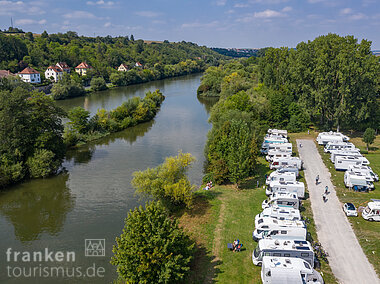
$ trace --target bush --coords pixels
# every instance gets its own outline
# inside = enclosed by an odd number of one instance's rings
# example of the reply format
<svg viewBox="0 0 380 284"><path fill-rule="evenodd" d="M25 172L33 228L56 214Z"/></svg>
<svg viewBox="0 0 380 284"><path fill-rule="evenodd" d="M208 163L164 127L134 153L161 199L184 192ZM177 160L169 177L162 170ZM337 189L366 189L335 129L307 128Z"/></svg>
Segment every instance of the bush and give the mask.
<svg viewBox="0 0 380 284"><path fill-rule="evenodd" d="M107 88L106 83L103 77L95 77L91 80L90 85L92 90L95 91L99 91L106 90Z"/></svg>
<svg viewBox="0 0 380 284"><path fill-rule="evenodd" d="M55 156L53 152L45 149L38 149L34 154L32 157L29 157L26 163L31 177L34 178L46 177L56 171L60 164L60 163L54 160L54 156Z"/></svg>
<svg viewBox="0 0 380 284"><path fill-rule="evenodd" d="M192 258L194 244L181 228L178 225L178 221L169 217L166 211L158 204L153 202L144 208L140 207L130 211L125 221L125 226L120 237L115 239L117 244L113 249L114 256L112 257L111 264L117 266L117 271L120 277L128 283L180 283L190 269L189 265Z"/></svg>

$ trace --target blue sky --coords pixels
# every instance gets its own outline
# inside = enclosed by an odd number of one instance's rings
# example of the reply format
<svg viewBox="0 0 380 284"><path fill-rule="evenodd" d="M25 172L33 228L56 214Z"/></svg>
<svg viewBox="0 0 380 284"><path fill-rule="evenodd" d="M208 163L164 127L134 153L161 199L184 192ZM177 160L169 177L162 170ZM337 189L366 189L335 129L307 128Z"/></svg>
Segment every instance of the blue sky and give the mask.
<svg viewBox="0 0 380 284"><path fill-rule="evenodd" d="M331 32L343 35L353 35L360 40L364 38L373 41L372 49L380 49L380 7L379 0L306 0L302 1L288 0L213 0L209 1L195 0L129 0L125 1L117 0L38 0L34 1L20 0L0 0L0 28L7 28L10 24L10 18L13 18L14 25L28 31L39 33L46 29L48 33L65 32L69 30L76 31L80 35L134 35L136 39L180 41L185 40L212 47L240 47L257 48L269 46L279 47L284 46L295 47L298 42L311 40L318 36Z"/></svg>

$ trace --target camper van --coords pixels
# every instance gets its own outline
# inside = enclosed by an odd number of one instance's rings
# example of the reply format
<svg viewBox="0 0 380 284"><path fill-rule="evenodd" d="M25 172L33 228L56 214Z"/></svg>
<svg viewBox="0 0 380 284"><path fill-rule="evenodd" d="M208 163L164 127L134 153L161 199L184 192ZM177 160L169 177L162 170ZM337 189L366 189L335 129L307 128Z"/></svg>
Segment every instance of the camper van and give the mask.
<svg viewBox="0 0 380 284"><path fill-rule="evenodd" d="M288 140L285 138L277 136L273 137L274 136L267 136L264 138L264 142L262 143L262 147L261 152L265 154L268 151L270 143L271 144L281 144L288 143Z"/></svg>
<svg viewBox="0 0 380 284"><path fill-rule="evenodd" d="M324 150L324 152L329 153L334 150L338 150L351 149L356 148L354 144L353 143L345 142L329 142L325 145Z"/></svg>
<svg viewBox="0 0 380 284"><path fill-rule="evenodd" d="M349 137L342 134L343 133L338 132L334 132L330 131L331 132L325 132L319 133L317 139L316 139L319 145L325 145L329 142L347 142L349 141Z"/></svg>
<svg viewBox="0 0 380 284"><path fill-rule="evenodd" d="M268 145L268 151L275 150L281 151L288 152L292 153L292 144L290 143L273 143Z"/></svg>
<svg viewBox="0 0 380 284"><path fill-rule="evenodd" d="M323 278L318 271L314 270L310 264L306 261L300 258L280 257L268 256L264 256L262 261L261 278L263 284L306 284L324 284Z"/></svg>
<svg viewBox="0 0 380 284"><path fill-rule="evenodd" d="M362 157L362 154L361 154L359 149L355 148L351 148L353 149L335 150L331 151L330 154L330 159L332 163L336 163L335 162L336 157L341 156L349 156L358 157Z"/></svg>
<svg viewBox="0 0 380 284"><path fill-rule="evenodd" d="M300 170L302 169L302 161L300 158L296 157L291 157L289 158L285 158L273 159L273 160L270 165L270 169L278 169L282 167L286 167L290 166L291 167L295 167Z"/></svg>
<svg viewBox="0 0 380 284"><path fill-rule="evenodd" d="M369 161L364 157L343 156L338 156L335 158L335 162L334 165L336 170L347 170L350 165L357 165L355 166L368 165L369 163Z"/></svg>
<svg viewBox="0 0 380 284"><path fill-rule="evenodd" d="M266 160L270 162L274 159L285 158L290 158L292 156L292 152L283 151L275 150L268 150L267 157L266 155Z"/></svg>
<svg viewBox="0 0 380 284"><path fill-rule="evenodd" d="M255 216L255 226L257 226L258 220L261 218L265 217L269 217L280 220L287 220L294 221L301 220L301 217L300 212L298 209L288 208L282 208L274 206L273 206L263 210L263 211Z"/></svg>
<svg viewBox="0 0 380 284"><path fill-rule="evenodd" d="M369 189L374 189L374 186L372 182L368 180L366 176L359 174L361 173L357 173L350 171L346 171L344 175L344 180L345 186L349 188L353 188L359 191L366 191Z"/></svg>
<svg viewBox="0 0 380 284"><path fill-rule="evenodd" d="M362 213L362 217L366 220L371 221L380 221L380 199L371 199L372 201L368 203L368 204L365 208Z"/></svg>
<svg viewBox="0 0 380 284"><path fill-rule="evenodd" d="M314 268L314 253L313 249L311 245L308 241L286 240L268 239L262 239L258 241L258 244L252 254L252 258L253 264L258 266L262 264L262 260L264 255L266 256L285 257L300 258L306 261Z"/></svg>
<svg viewBox="0 0 380 284"><path fill-rule="evenodd" d="M297 167L285 166L283 167L281 167L274 172L282 173L289 172L294 172L296 175L297 178L299 175L299 171Z"/></svg>
<svg viewBox="0 0 380 284"><path fill-rule="evenodd" d="M282 239L287 239L306 240L306 225L303 221L299 221L279 220L273 218L267 217L258 219L258 225L253 232L252 236L254 240L258 240L269 237L273 239L277 239L278 235L282 235L279 237ZM297 232L294 237L291 229L304 229L305 231L300 234Z"/></svg>
<svg viewBox="0 0 380 284"><path fill-rule="evenodd" d="M351 171L356 173L360 173L362 175L366 175L364 176L369 177L373 180L370 181L375 181L375 182L379 181L379 176L375 173L373 171L371 167L367 166L356 166L350 165L347 170L347 171Z"/></svg>
<svg viewBox="0 0 380 284"><path fill-rule="evenodd" d="M268 185L273 181L296 181L296 173L294 172L280 172L277 170L276 170L269 175L266 180L266 185Z"/></svg>
<svg viewBox="0 0 380 284"><path fill-rule="evenodd" d="M287 130L272 129L268 129L267 133L273 135L280 135L284 137L285 138L287 138L288 135Z"/></svg>
<svg viewBox="0 0 380 284"><path fill-rule="evenodd" d="M304 198L305 194L305 186L303 182L293 181L281 181L275 180L277 181L272 181L266 189L266 195L268 196L276 192L283 192L296 193L299 199L300 198Z"/></svg>
<svg viewBox="0 0 380 284"><path fill-rule="evenodd" d="M274 206L282 208L288 208L299 209L300 203L297 194L293 193L283 192L276 192L271 195L269 199L263 201L262 204L262 209L268 208Z"/></svg>

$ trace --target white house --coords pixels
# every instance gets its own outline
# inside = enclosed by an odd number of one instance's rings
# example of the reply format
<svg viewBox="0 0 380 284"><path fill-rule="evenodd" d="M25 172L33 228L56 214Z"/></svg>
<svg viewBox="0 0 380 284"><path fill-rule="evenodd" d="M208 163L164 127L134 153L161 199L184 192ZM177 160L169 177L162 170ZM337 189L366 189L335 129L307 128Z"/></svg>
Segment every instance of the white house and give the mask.
<svg viewBox="0 0 380 284"><path fill-rule="evenodd" d="M129 70L129 67L125 64L123 63L118 67L118 71L124 71L124 72Z"/></svg>
<svg viewBox="0 0 380 284"><path fill-rule="evenodd" d="M50 79L55 82L57 82L62 78L63 74L63 70L60 68L56 66L50 65L45 72L45 78Z"/></svg>
<svg viewBox="0 0 380 284"><path fill-rule="evenodd" d="M18 73L18 74L24 82L31 83L41 83L41 80L39 72L38 72L34 69L30 67L26 67L25 69Z"/></svg>

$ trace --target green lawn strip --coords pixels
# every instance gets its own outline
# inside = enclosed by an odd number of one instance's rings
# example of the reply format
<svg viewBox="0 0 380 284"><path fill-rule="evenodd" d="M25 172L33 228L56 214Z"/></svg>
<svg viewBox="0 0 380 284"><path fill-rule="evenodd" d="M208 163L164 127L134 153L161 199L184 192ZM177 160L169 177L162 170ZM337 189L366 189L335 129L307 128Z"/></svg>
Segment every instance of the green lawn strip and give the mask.
<svg viewBox="0 0 380 284"><path fill-rule="evenodd" d="M301 214L304 219L308 219L307 227L308 235L308 241L312 242L313 240L318 242L318 238L314 221L313 216L310 199L308 198L302 201ZM295 156L299 156L298 149L296 143L296 139L311 139L316 136L315 132L311 132L308 135L306 131L302 133L289 133L289 139L292 144L293 148L293 152ZM326 284L327 283L338 283L337 280L333 274L329 265L329 264L322 260L320 260L321 265L320 269L317 269L321 274ZM307 192L306 197L308 197L307 183L306 182L303 171L300 171L300 177L299 181L304 182L305 184L305 192Z"/></svg>
<svg viewBox="0 0 380 284"><path fill-rule="evenodd" d="M378 275L380 275L380 222L370 222L363 219L359 213L359 217L349 217L348 219L350 222L361 246L368 259L374 267ZM335 187L337 195L342 204L346 202L351 202L357 207L362 206L366 206L368 201L373 198L380 199L380 182L375 183L375 190L368 192L370 193L357 192L347 189L344 184L344 171L336 171L333 164L330 159L330 154L324 152L322 146L317 146L323 160L331 174L332 181ZM380 136L379 134L370 149L375 149L364 155L370 162L370 165L375 172L379 174L380 172ZM352 142L364 152L366 152L365 146L360 137L351 139Z"/></svg>

